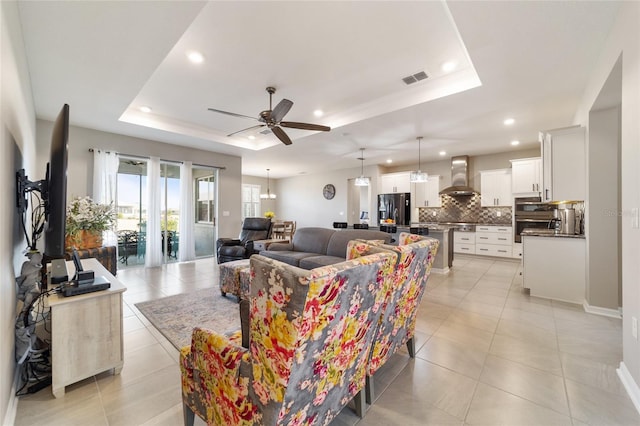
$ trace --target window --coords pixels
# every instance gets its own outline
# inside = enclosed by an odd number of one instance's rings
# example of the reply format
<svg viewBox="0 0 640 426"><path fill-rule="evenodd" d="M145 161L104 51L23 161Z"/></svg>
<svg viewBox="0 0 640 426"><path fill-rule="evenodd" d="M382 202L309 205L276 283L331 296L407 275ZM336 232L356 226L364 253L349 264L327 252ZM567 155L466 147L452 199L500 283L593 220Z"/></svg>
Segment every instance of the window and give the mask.
<svg viewBox="0 0 640 426"><path fill-rule="evenodd" d="M198 223L214 223L214 191L215 193L214 179L213 175L203 177L196 178L196 217Z"/></svg>
<svg viewBox="0 0 640 426"><path fill-rule="evenodd" d="M260 193L261 187L258 185L242 184L242 218L251 217L256 217L260 216Z"/></svg>

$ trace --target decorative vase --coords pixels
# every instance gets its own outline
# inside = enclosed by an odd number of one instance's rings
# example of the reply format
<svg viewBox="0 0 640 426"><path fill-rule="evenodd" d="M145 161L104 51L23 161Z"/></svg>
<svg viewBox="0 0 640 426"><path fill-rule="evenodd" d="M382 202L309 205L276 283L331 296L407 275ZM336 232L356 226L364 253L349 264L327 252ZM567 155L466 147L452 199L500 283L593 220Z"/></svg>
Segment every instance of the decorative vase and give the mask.
<svg viewBox="0 0 640 426"><path fill-rule="evenodd" d="M74 235L66 235L65 240L65 246L67 250L71 250L74 247L79 250L95 248L102 246L102 232L93 231L89 230L80 230Z"/></svg>

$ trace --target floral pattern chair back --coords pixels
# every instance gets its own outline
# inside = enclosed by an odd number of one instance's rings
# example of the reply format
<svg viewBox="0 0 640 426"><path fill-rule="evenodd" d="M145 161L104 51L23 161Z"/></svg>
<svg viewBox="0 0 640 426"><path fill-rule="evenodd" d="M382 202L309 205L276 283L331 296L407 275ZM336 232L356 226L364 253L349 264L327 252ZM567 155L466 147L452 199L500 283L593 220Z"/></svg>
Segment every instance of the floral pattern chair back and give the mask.
<svg viewBox="0 0 640 426"><path fill-rule="evenodd" d="M415 357L415 344L414 339L417 311L425 291L428 277L439 246L439 241L435 239L402 232L399 236L399 246L383 245L373 245L366 242L353 242L349 249L349 257L355 257L385 250L395 251L398 255L398 261L392 274L386 275L391 278L391 283L388 287L388 294L372 349L367 381L367 402L371 403L373 399L373 384L370 377L401 347L407 345L410 357Z"/></svg>
<svg viewBox="0 0 640 426"><path fill-rule="evenodd" d="M361 393L365 385L370 352L388 291L388 280L382 271L392 271L397 255L382 252L307 271L257 254L251 258L250 341L248 351L226 337L207 330L194 329L191 347L184 347L181 353L183 396L185 407L196 412L210 424L222 425L251 424L305 425L328 424L356 395L356 405L361 407L365 404ZM187 422L189 414L187 409L184 416Z"/></svg>

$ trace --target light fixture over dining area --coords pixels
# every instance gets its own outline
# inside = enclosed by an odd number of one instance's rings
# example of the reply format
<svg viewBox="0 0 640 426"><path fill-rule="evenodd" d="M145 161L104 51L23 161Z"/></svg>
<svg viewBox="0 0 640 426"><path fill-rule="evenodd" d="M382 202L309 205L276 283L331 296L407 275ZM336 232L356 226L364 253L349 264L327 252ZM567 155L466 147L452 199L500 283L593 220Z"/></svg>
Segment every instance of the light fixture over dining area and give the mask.
<svg viewBox="0 0 640 426"><path fill-rule="evenodd" d="M419 150L418 157L418 171L411 171L410 176L410 182L415 183L420 183L427 182L428 176L427 172L421 172L421 163L420 159L421 155L420 148L421 150L421 143L422 137L417 137Z"/></svg>
<svg viewBox="0 0 640 426"><path fill-rule="evenodd" d="M361 175L355 179L355 186L369 186L370 184L370 180L369 178L364 176L364 157L363 153L365 148L360 148L361 152L361 156L357 159L361 160Z"/></svg>
<svg viewBox="0 0 640 426"><path fill-rule="evenodd" d="M267 189L266 193L261 193L260 196L261 199L276 199L276 194L270 192L270 184L269 173L270 169L268 167L267 170Z"/></svg>

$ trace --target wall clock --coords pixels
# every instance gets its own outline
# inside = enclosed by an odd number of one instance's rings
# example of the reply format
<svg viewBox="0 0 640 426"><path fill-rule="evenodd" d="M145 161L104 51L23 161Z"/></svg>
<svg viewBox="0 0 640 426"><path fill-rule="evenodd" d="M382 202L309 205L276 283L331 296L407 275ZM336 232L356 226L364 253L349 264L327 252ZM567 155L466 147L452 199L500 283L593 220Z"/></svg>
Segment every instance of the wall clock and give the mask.
<svg viewBox="0 0 640 426"><path fill-rule="evenodd" d="M334 185L332 184L328 184L324 186L323 191L323 195L325 199L330 200L334 198L336 189Z"/></svg>

